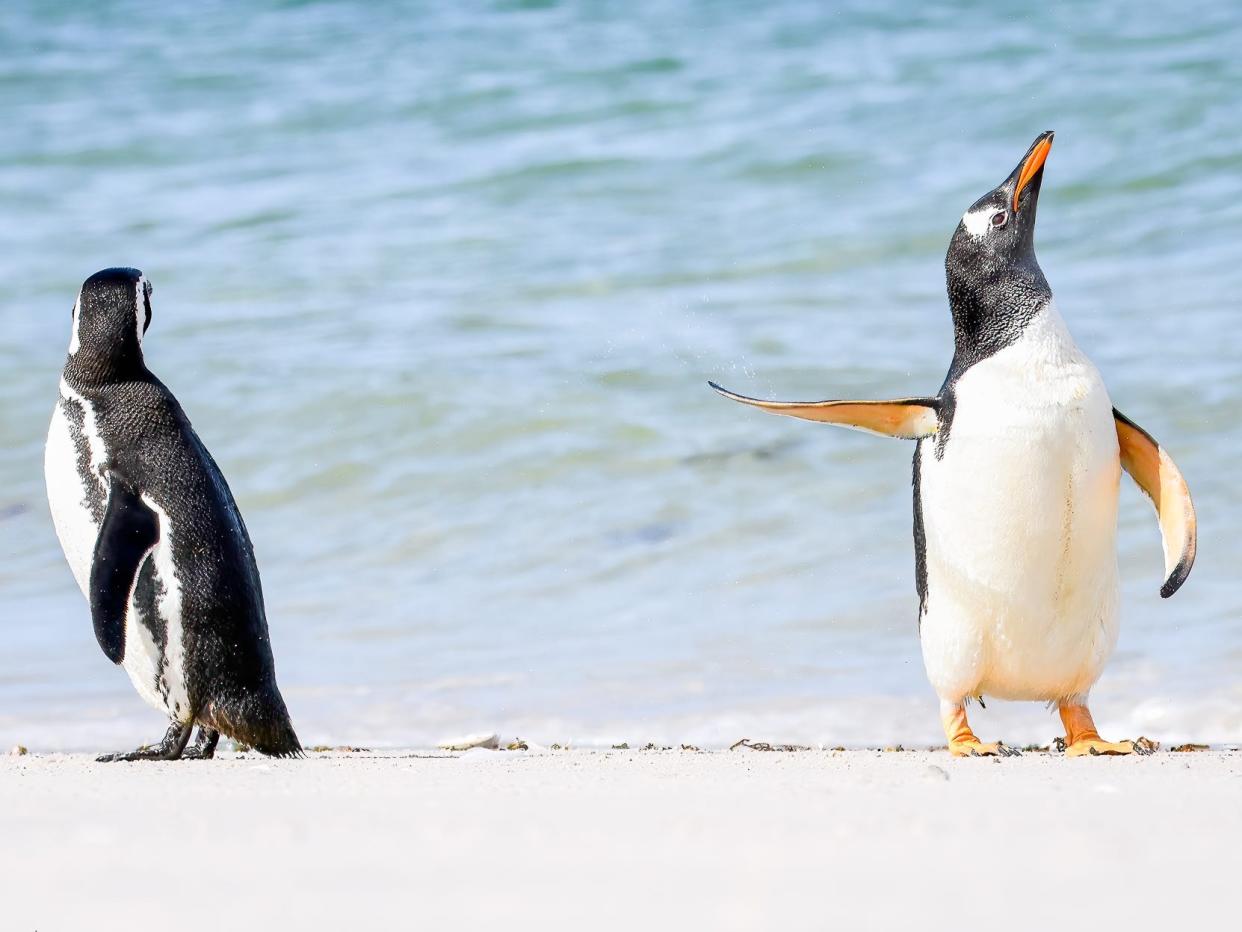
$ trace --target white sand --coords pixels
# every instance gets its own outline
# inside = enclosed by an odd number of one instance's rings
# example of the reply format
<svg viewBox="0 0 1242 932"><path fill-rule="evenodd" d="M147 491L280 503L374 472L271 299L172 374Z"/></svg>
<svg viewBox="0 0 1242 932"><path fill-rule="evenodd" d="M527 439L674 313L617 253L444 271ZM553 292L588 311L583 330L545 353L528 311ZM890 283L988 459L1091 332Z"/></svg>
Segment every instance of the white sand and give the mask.
<svg viewBox="0 0 1242 932"><path fill-rule="evenodd" d="M0 929L224 928L323 929L677 929L682 930L1027 928L1236 928L1242 873L1242 753L1159 754L1148 758L1071 760L1040 753L1005 761L951 759L945 752L511 752L475 750L464 754L315 754L300 762L229 756L210 763L99 765L78 754L0 758Z"/></svg>

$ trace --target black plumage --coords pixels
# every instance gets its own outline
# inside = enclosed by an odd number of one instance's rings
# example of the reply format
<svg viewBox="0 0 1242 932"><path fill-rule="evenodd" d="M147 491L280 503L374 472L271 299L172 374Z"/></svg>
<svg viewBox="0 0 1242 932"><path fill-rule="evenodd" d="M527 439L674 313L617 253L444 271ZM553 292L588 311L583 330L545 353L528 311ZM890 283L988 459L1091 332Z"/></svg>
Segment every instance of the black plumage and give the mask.
<svg viewBox="0 0 1242 932"><path fill-rule="evenodd" d="M174 723L160 757L180 756L191 725L222 733L269 755L298 755L300 746L277 684L259 572L250 538L226 480L170 390L145 365L140 336L151 320L150 291L139 270L120 268L101 271L85 281L75 313L76 342L64 368L63 381L77 398L60 402L70 408L89 406L94 428L107 454L99 475L80 475L89 498L107 499L87 503L99 526L90 578L90 603L100 646L115 663L125 658L125 612L130 606L160 653L156 686ZM180 690L167 681L165 658L172 623L180 626L186 708L181 708ZM74 436L78 471L92 471L87 438ZM84 411L65 411L72 430L82 430ZM157 552L162 550L172 578L161 575Z"/></svg>

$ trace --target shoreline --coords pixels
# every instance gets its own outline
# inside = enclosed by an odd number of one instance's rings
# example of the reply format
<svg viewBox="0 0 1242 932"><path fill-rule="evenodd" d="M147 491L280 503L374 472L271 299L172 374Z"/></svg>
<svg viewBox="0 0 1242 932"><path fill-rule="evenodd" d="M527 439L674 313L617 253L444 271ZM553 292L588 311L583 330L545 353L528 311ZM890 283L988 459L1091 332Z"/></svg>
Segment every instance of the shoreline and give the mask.
<svg viewBox="0 0 1242 932"><path fill-rule="evenodd" d="M944 737L934 703L925 696L898 694L751 703L744 701L707 708L694 707L648 714L640 708L624 715L604 715L592 707L581 711L572 702L558 711L547 700L521 712L492 702L474 709L434 691L426 696L388 691L360 699L340 694L304 695L296 687L290 690L295 726L305 745L350 745L389 750L436 746L445 740L478 732L496 732L504 743L520 738L547 747L557 744L582 749L609 749L617 744L674 746L687 744L706 749L726 749L742 737L819 748L944 747ZM132 748L163 735L168 721L137 700L126 680L102 698L63 697L50 689L41 704L23 702L0 711L0 754L19 743L37 752L98 753ZM1138 684L1113 676L1092 705L1102 735L1115 740L1145 736L1169 747L1190 743L1221 747L1242 746L1242 687L1202 696L1150 694L1140 700L1132 699ZM1017 747L1046 746L1064 731L1055 711L1036 703L999 702L971 711L971 723L981 738Z"/></svg>
<svg viewBox="0 0 1242 932"><path fill-rule="evenodd" d="M638 926L751 930L767 928L954 928L989 916L1017 929L1043 927L1060 914L1147 929L1211 920L1236 883L1237 841L1242 834L1242 751L1158 752L1146 757L1068 759L1046 752L1011 758L956 759L942 751L441 751L312 752L302 761L226 753L213 762L98 764L85 755L0 756L0 869L18 896L6 897L7 928L129 927L136 915L176 916L177 927L208 930L245 916L245 924L320 929L411 926L629 929Z"/></svg>

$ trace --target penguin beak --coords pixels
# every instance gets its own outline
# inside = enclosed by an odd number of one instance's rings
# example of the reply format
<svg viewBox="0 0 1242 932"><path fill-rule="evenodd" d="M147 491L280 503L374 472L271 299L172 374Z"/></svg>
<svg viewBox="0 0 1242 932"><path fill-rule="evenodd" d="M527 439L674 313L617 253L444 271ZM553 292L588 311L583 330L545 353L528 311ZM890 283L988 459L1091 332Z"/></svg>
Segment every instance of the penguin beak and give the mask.
<svg viewBox="0 0 1242 932"><path fill-rule="evenodd" d="M1053 131L1046 131L1036 138L1023 160L1015 171L1017 178L1013 191L1012 206L1015 215L1019 209L1019 197L1028 186L1032 187L1032 195L1037 194L1042 180L1042 169L1050 151L1054 135Z"/></svg>

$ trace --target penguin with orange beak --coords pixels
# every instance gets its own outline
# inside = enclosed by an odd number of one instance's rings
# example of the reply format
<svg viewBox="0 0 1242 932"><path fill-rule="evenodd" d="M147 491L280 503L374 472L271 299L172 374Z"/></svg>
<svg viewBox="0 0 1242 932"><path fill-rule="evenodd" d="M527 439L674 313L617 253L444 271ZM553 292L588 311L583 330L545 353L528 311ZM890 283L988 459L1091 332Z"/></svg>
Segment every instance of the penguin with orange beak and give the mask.
<svg viewBox="0 0 1242 932"><path fill-rule="evenodd" d="M976 697L1040 701L1056 705L1064 726L1067 755L1149 753L1150 741L1104 741L1092 720L1087 699L1116 643L1120 619L1116 538L1120 474L1126 470L1155 505L1166 557L1162 597L1170 597L1185 582L1196 556L1196 518L1188 487L1172 458L1148 433L1115 409L1099 372L1072 339L1035 255L1034 232L1039 193L1054 133L1038 136L1011 174L967 209L953 234L945 260L955 348L945 381L936 395L887 401L774 402L748 398L711 385L725 397L775 413L916 441L913 466L914 526L920 639L927 675L940 700L941 717L951 753L964 756L1017 754L1016 748L977 739L967 720L967 703Z"/></svg>

